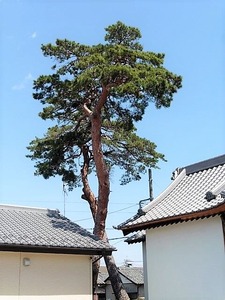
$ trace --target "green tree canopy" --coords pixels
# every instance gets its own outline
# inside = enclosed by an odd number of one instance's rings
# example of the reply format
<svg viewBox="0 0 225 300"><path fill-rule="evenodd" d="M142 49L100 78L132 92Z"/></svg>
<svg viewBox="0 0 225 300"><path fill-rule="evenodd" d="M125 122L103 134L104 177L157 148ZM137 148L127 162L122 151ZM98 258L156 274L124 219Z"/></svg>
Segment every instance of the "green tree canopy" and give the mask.
<svg viewBox="0 0 225 300"><path fill-rule="evenodd" d="M42 175L46 178L57 175L61 175L63 180L71 189L82 183L82 179L79 165L84 154L82 149L85 144L88 150L89 173L95 169L95 163L93 155L93 143L91 133L91 115L96 113L96 108L101 107L101 137L102 149L105 161L109 169L116 166L125 171L121 179L122 185L133 180L139 180L141 173L145 172L147 167L155 167L159 159L163 160L164 156L156 151L156 145L152 142L140 137L136 133L135 123L141 120L148 105L153 102L157 108L170 106L174 94L181 86L181 77L170 72L163 67L164 59L164 54L145 51L139 42L142 33L136 28L127 26L120 22L106 28L105 44L101 44L90 46L67 40L56 40L55 44L42 45L42 50L44 55L53 59L52 74L40 76L34 83L35 92L32 96L44 105L43 111L39 114L41 118L56 121L55 125L49 129L43 138L37 138L33 140L28 148L31 153L29 157L36 161L36 175Z"/></svg>

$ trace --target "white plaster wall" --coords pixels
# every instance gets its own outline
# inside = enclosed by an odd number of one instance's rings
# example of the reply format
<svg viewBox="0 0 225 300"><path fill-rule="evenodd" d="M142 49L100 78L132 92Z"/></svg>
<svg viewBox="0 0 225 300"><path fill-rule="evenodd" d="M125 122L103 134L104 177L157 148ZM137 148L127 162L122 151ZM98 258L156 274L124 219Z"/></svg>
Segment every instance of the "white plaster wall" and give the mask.
<svg viewBox="0 0 225 300"><path fill-rule="evenodd" d="M218 215L217 217L166 226L148 230L146 233L146 259L148 266L148 299L155 300L225 300L225 257L224 240L221 220Z"/></svg>
<svg viewBox="0 0 225 300"><path fill-rule="evenodd" d="M0 252L0 299L5 299L9 300L14 299L18 299L19 288L19 284L20 262L20 253L16 253Z"/></svg>
<svg viewBox="0 0 225 300"><path fill-rule="evenodd" d="M147 266L148 266L147 260L146 245L146 241L142 242L142 249L143 259L143 263L144 279L144 292L145 300L148 300L148 293L149 295L148 288L148 270Z"/></svg>
<svg viewBox="0 0 225 300"><path fill-rule="evenodd" d="M49 300L55 299L66 300L74 299L78 300L88 300L92 299L92 266L90 256L74 255L47 254L0 252L0 299L13 300L40 300L44 299ZM30 258L30 266L23 266L23 257Z"/></svg>

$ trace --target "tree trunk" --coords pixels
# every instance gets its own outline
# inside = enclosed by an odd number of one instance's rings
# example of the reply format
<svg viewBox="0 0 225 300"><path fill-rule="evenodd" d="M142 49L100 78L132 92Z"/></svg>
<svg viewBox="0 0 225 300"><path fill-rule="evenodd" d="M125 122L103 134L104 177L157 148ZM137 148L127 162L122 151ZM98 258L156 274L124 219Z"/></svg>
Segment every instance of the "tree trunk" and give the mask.
<svg viewBox="0 0 225 300"><path fill-rule="evenodd" d="M82 188L83 193L81 197L82 199L86 200L89 204L92 215L94 221L95 223L96 215L98 207L96 199L94 193L93 193L89 184L88 177L89 166L90 160L90 153L89 148L87 145L83 145L81 149L83 156L83 161L84 159L83 165L81 169L81 175L83 186L83 190Z"/></svg>
<svg viewBox="0 0 225 300"><path fill-rule="evenodd" d="M130 299L125 289L124 288L122 281L114 260L113 256L112 255L110 256L104 256L105 263L108 271L112 287L114 293L117 300L128 300Z"/></svg>
<svg viewBox="0 0 225 300"><path fill-rule="evenodd" d="M98 199L96 204L97 208L95 219L94 234L98 236L102 240L107 241L107 238L105 230L105 223L107 215L107 212L110 190L109 171L104 159L104 156L102 151L101 136L101 110L107 98L108 94L108 90L104 87L102 94L96 106L94 112L90 113L91 124L92 150L96 168L96 172L98 180ZM112 256L105 258L106 265L108 270L109 276L114 293L117 300L128 300L129 296L123 286L122 281L114 260ZM97 263L94 267L95 271L98 272L98 266ZM96 274L93 279L96 279Z"/></svg>
<svg viewBox="0 0 225 300"><path fill-rule="evenodd" d="M97 283L99 271L100 265L100 258L99 256L96 256L92 257L92 273L93 273L92 275L93 295L95 295L95 292L97 287Z"/></svg>

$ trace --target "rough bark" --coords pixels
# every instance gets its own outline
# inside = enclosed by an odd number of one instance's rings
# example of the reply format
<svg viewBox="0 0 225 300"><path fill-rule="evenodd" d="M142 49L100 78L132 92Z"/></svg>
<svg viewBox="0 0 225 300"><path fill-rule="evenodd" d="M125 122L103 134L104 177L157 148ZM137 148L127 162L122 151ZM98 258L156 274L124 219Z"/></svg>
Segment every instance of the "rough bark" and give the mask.
<svg viewBox="0 0 225 300"><path fill-rule="evenodd" d="M83 155L83 164L81 169L81 173L83 186L82 192L83 190L82 199L86 200L89 204L92 215L94 222L96 222L96 216L98 207L98 203L94 194L89 184L88 175L89 167L89 163L91 158L89 149L87 145L84 145L81 150ZM100 265L100 260L98 256L94 256L92 259L93 263L93 276L92 278L93 294L97 285L97 282Z"/></svg>
<svg viewBox="0 0 225 300"><path fill-rule="evenodd" d="M114 260L113 256L112 255L110 256L105 256L104 259L109 275L113 291L117 300L128 300L130 299L125 289L124 288L122 281Z"/></svg>
<svg viewBox="0 0 225 300"><path fill-rule="evenodd" d="M104 88L102 94L96 106L94 111L91 116L91 135L92 139L93 155L95 163L98 182L98 208L96 216L95 223L94 233L101 239L103 239L105 234L105 222L107 215L107 210L110 190L109 171L107 167L105 162L104 157L102 150L101 139L101 110L107 98L108 91Z"/></svg>
<svg viewBox="0 0 225 300"><path fill-rule="evenodd" d="M81 150L83 155L83 161L84 159L83 165L81 171L82 182L83 184L83 190L82 188L83 193L81 197L89 203L89 204L93 219L95 222L98 207L97 203L96 198L90 187L88 179L89 163L91 158L88 146L84 145Z"/></svg>
<svg viewBox="0 0 225 300"><path fill-rule="evenodd" d="M109 171L105 162L104 157L102 150L101 139L101 110L107 98L108 94L108 88L103 88L102 94L95 108L94 112L90 115L92 128L91 131L92 140L93 154L94 159L96 168L96 172L98 180L98 206L96 214L94 232L99 238L103 240L107 240L105 229L105 223L107 215L107 210L109 198L110 190ZM112 286L116 299L121 300L128 300L129 296L124 288L117 268L114 260L112 256L108 257L105 257L105 260L110 279ZM95 271L97 270L98 266L95 266Z"/></svg>
<svg viewBox="0 0 225 300"><path fill-rule="evenodd" d="M93 295L95 295L95 291L97 287L97 283L99 271L100 265L100 258L102 257L95 256L93 257L92 258L92 277L93 291Z"/></svg>

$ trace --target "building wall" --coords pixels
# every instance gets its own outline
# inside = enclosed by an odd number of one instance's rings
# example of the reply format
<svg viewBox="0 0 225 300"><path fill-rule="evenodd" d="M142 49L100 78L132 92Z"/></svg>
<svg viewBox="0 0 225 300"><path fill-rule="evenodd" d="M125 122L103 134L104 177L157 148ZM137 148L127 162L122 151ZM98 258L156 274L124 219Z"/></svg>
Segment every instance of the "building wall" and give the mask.
<svg viewBox="0 0 225 300"><path fill-rule="evenodd" d="M0 252L0 299L11 300L19 299L20 300L34 300L44 299L49 300L54 299L67 300L71 299L88 300L92 299L92 266L90 256L74 255L48 254L22 253L6 252ZM24 266L23 259L28 257L30 260L30 266Z"/></svg>
<svg viewBox="0 0 225 300"><path fill-rule="evenodd" d="M116 300L114 293L112 289L112 287L110 281L108 281L106 285L105 294L105 299L108 300Z"/></svg>
<svg viewBox="0 0 225 300"><path fill-rule="evenodd" d="M138 288L138 299L145 299L145 292L144 283L142 286L141 284Z"/></svg>
<svg viewBox="0 0 225 300"><path fill-rule="evenodd" d="M130 298L131 299L135 299L144 298L144 286L143 284L138 286L123 276L121 276L122 281L124 285L124 287L128 294ZM106 283L105 294L105 299L108 300L116 300L111 284L109 279Z"/></svg>
<svg viewBox="0 0 225 300"><path fill-rule="evenodd" d="M148 264L147 261L146 241L143 241L142 244L142 249L143 259L143 263L144 279L144 294L145 300L148 300L148 266L147 268Z"/></svg>
<svg viewBox="0 0 225 300"><path fill-rule="evenodd" d="M192 221L151 229L146 232L146 259L148 266L148 299L157 300L225 300L225 257L224 240L221 220L219 216L212 218Z"/></svg>

